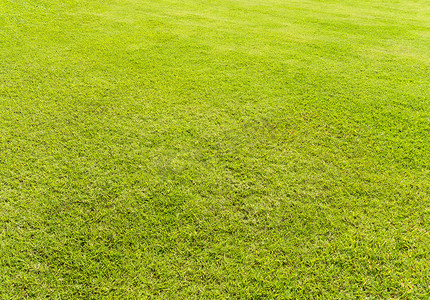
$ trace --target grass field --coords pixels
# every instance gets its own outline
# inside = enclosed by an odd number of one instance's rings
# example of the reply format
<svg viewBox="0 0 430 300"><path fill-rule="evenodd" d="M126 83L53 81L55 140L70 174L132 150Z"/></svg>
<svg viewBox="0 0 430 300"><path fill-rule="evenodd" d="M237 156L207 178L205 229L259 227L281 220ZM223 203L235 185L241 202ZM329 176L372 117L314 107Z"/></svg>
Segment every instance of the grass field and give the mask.
<svg viewBox="0 0 430 300"><path fill-rule="evenodd" d="M427 0L211 0L75 0L0 0L0 299L46 298L59 299L348 299L357 298L430 299L430 6Z"/></svg>

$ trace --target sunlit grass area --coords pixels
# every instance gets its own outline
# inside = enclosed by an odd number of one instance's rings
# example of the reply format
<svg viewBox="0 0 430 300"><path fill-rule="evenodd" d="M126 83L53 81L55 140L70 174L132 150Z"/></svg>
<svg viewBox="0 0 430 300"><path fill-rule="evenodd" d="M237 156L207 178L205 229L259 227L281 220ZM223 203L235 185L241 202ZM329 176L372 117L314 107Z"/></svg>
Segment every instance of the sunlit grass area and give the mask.
<svg viewBox="0 0 430 300"><path fill-rule="evenodd" d="M425 0L371 1L198 0L22 1L0 0L0 299L46 298L59 299L341 299L364 298L427 299L430 295L430 8Z"/></svg>

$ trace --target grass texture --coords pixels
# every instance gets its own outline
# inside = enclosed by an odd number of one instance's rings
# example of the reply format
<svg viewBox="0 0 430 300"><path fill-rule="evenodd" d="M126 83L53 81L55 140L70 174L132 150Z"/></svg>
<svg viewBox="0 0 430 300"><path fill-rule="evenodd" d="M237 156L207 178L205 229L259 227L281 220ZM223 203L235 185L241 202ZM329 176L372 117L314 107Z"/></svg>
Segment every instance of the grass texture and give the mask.
<svg viewBox="0 0 430 300"><path fill-rule="evenodd" d="M357 298L428 299L430 295L430 6L427 0L210 0L75 0L0 0L0 299L350 299Z"/></svg>

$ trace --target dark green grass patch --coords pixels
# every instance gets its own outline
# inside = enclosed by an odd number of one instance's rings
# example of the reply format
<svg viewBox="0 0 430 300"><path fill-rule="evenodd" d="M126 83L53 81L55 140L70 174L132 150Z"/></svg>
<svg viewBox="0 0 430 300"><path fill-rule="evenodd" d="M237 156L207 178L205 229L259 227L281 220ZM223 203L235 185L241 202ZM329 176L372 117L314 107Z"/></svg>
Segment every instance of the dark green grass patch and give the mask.
<svg viewBox="0 0 430 300"><path fill-rule="evenodd" d="M39 298L68 299L143 298L334 299L371 298L427 299L430 295L430 207L430 25L430 9L425 1L279 1L275 0L163 1L0 1L0 296L5 299Z"/></svg>

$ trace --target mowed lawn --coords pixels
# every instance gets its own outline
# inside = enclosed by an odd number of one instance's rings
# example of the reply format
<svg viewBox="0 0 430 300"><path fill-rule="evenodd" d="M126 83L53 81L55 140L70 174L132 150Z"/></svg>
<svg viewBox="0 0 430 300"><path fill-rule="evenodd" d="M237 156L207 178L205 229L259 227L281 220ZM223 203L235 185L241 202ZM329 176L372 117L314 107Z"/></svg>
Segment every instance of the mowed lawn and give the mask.
<svg viewBox="0 0 430 300"><path fill-rule="evenodd" d="M0 0L0 299L347 299L358 298L429 299L430 290L430 6L427 0L319 0L61 0Z"/></svg>

